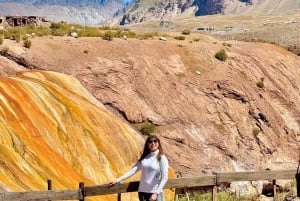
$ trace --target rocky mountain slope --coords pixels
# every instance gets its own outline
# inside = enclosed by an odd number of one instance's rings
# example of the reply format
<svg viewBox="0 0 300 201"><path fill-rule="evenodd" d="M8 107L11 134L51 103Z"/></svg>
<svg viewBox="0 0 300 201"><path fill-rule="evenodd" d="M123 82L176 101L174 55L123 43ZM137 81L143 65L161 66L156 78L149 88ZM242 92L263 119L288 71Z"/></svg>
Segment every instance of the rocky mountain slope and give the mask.
<svg viewBox="0 0 300 201"><path fill-rule="evenodd" d="M34 15L48 18L55 21L66 21L72 23L78 23L84 25L97 25L107 23L114 25L121 25L151 21L171 20L188 16L197 16L217 14L241 14L264 13L271 13L286 12L291 10L300 9L300 0L287 0L283 1L277 0L248 0L244 1L238 0L194 0L141 0L137 1L129 0L110 0L92 1L88 0L82 1L75 1L55 0L51 1L45 0L23 1L13 0L0 0L0 14L5 15Z"/></svg>
<svg viewBox="0 0 300 201"><path fill-rule="evenodd" d="M102 24L106 21L118 15L123 13L123 11L127 5L123 0L97 1L38 1L22 2L24 1L0 1L0 14L5 15L16 15L33 16L31 15L46 17L53 21L65 21L71 23L76 23L84 25L97 25Z"/></svg>
<svg viewBox="0 0 300 201"><path fill-rule="evenodd" d="M175 20L173 19L189 16L211 15L214 14L240 14L263 13L272 13L285 12L293 10L300 9L300 0L287 0L283 1L279 0L250 0L246 1L236 0L194 0L196 1L188 0L143 0L139 1L128 9L121 19L115 21L122 25L150 21Z"/></svg>
<svg viewBox="0 0 300 201"><path fill-rule="evenodd" d="M131 125L144 122L151 122L157 126L157 134L161 136L171 165L178 174L185 176L209 174L215 171L234 171L274 169L295 169L297 165L300 135L299 119L300 91L299 75L300 59L295 55L278 46L264 43L252 43L233 41L221 41L213 37L197 34L191 34L185 41L180 41L169 38L165 42L156 38L147 40L129 39L116 39L112 41L106 41L99 38L45 37L36 37L32 39L32 48L26 49L21 44L5 39L3 46L10 47L9 54L14 57L19 57L33 68L60 72L74 76L79 79L86 89L92 93L104 106ZM1 74L5 76L13 74L23 68L1 56L2 65ZM224 48L229 57L226 61L219 61L214 57L215 53ZM258 87L258 82L263 82L263 87Z"/></svg>

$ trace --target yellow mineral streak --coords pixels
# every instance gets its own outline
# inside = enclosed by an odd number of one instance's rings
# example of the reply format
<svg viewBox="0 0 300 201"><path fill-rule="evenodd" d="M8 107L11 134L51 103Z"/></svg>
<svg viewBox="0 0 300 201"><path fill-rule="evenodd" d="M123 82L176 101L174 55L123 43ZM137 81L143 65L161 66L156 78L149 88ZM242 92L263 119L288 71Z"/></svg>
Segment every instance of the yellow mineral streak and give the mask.
<svg viewBox="0 0 300 201"><path fill-rule="evenodd" d="M0 78L0 182L2 188L11 191L36 190L43 190L47 189L46 183L47 179L51 179L53 183L53 189L61 190L66 189L77 189L79 181L85 182L85 186L104 184L123 173L136 161L143 146L143 139L134 130L108 111L90 94L83 88L79 81L70 76L48 71L31 71L29 72L21 72L14 77ZM114 196L104 196L86 199L89 200L116 200Z"/></svg>

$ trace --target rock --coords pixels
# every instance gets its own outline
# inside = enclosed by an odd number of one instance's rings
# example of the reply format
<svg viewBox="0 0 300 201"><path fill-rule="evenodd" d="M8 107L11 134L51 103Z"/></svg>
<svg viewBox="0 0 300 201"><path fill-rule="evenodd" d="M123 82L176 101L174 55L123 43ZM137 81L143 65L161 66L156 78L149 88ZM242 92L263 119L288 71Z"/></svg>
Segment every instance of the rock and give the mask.
<svg viewBox="0 0 300 201"><path fill-rule="evenodd" d="M71 32L71 34L70 35L75 38L78 38L78 33L76 32Z"/></svg>
<svg viewBox="0 0 300 201"><path fill-rule="evenodd" d="M163 36L159 37L159 40L166 41L167 41L167 38L165 37L161 37Z"/></svg>

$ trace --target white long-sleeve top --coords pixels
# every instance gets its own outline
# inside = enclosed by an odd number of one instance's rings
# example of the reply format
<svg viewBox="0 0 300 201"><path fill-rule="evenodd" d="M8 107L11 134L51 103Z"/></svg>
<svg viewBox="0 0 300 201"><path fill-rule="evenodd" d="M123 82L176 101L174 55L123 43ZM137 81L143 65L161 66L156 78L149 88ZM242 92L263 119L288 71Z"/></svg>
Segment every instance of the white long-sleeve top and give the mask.
<svg viewBox="0 0 300 201"><path fill-rule="evenodd" d="M162 155L160 161L158 161L157 156L159 150L154 151L156 152L152 152L145 157L141 162L138 161L129 171L119 178L117 180L118 183L132 176L139 171L142 170L140 182L138 190L139 192L152 193L158 193L162 192L163 188L166 183L168 179L168 166L169 168L167 157L164 155Z"/></svg>

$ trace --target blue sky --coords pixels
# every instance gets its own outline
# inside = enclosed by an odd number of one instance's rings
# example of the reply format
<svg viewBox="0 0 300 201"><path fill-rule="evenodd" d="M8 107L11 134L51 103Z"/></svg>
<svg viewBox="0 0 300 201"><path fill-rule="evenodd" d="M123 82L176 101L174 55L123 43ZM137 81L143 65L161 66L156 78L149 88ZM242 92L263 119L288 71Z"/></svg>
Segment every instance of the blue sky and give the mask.
<svg viewBox="0 0 300 201"><path fill-rule="evenodd" d="M126 3L134 1L135 0L123 0L124 3Z"/></svg>

